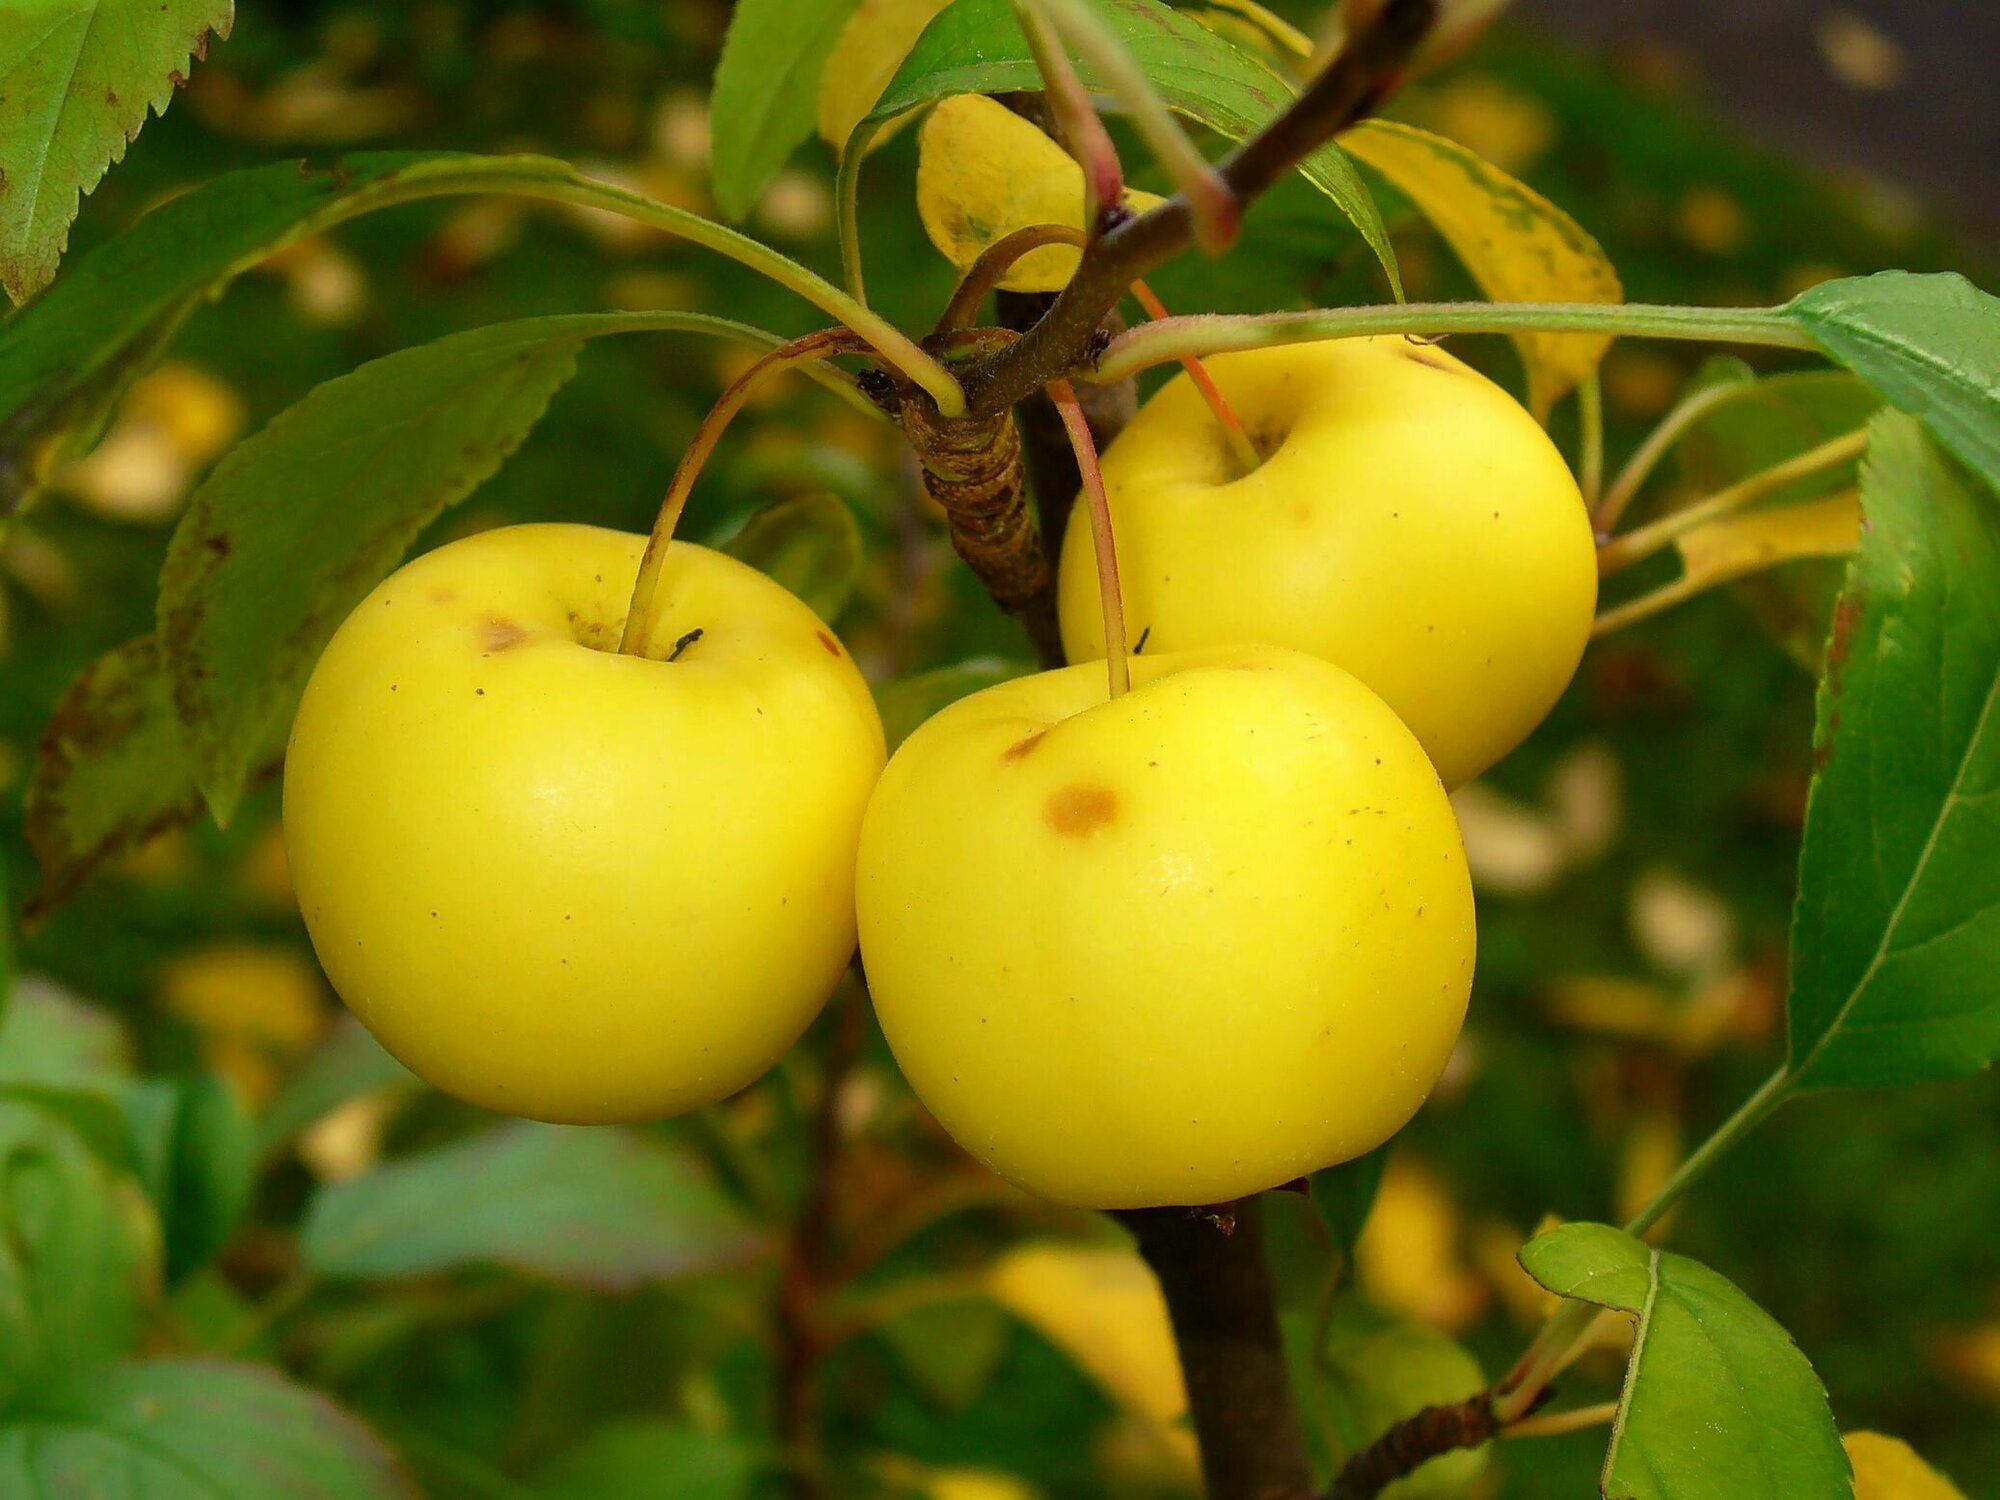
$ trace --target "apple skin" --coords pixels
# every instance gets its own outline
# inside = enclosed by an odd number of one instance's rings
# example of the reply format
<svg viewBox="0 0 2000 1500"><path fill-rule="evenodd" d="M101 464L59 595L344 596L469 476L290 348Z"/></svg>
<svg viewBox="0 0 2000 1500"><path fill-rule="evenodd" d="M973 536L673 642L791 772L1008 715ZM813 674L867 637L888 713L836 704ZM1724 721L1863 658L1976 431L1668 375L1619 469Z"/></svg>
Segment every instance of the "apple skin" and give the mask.
<svg viewBox="0 0 2000 1500"><path fill-rule="evenodd" d="M294 886L321 963L339 995L388 1049L427 1081L475 1105L552 1121L586 1123L665 1117L721 1098L754 1080L794 1042L835 986L854 949L853 862L861 815L886 753L879 719L863 679L829 629L799 599L748 566L690 543L671 546L655 637L664 656L687 631L703 631L672 663L615 654L645 538L579 525L526 525L482 533L417 558L380 585L342 625L315 668L294 725L285 770L284 827Z"/></svg>
<svg viewBox="0 0 2000 1500"><path fill-rule="evenodd" d="M1373 688L1424 743L1447 787L1458 787L1504 756L1542 720L1573 676L1589 636L1598 587L1594 538L1582 497L1560 454L1528 412L1492 382L1434 346L1391 336L1306 344L1217 356L1206 364L1266 460L1239 478L1217 422L1184 374L1155 394L1102 456L1128 622L1152 653L1247 641L1290 646L1338 663ZM1059 574L1061 633L1072 662L1104 655L1095 558L1085 524L1069 526Z"/></svg>
<svg viewBox="0 0 2000 1500"><path fill-rule="evenodd" d="M1028 1190L1061 1203L1100 1208L1214 1204L1272 1187L1371 1150L1407 1122L1437 1081L1462 1025L1474 961L1474 900L1450 803L1421 747L1383 703L1349 674L1304 653L1253 645L1132 659L1133 689L1110 702L1102 664L1070 667L987 688L941 711L900 746L879 783L862 828L857 893L862 951L878 1016L899 1064L925 1105L968 1152Z"/></svg>

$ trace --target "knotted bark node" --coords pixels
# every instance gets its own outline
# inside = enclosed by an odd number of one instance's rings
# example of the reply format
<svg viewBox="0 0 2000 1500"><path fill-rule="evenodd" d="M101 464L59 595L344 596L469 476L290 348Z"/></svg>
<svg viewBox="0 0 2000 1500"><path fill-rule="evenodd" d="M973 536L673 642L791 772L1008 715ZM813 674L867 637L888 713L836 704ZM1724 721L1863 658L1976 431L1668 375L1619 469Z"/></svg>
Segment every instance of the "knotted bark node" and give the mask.
<svg viewBox="0 0 2000 1500"><path fill-rule="evenodd" d="M1041 537L1022 459L1020 436L1010 409L987 416L945 418L926 394L912 384L897 383L895 412L918 459L925 489L945 512L952 544L1002 609L1021 620L1044 664L1059 664L1063 656L1056 622L1053 563Z"/></svg>

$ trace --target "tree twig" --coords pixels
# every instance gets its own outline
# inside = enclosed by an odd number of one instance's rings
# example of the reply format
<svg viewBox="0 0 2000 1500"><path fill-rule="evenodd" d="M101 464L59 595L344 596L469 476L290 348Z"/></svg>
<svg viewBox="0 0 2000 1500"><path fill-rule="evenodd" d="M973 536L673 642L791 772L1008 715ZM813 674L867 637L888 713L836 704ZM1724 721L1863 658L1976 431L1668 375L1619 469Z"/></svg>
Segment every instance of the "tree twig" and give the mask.
<svg viewBox="0 0 2000 1500"><path fill-rule="evenodd" d="M1042 320L1016 343L961 372L970 414L992 415L1071 370L1089 347L1097 330L1133 281L1194 242L1194 222L1188 203L1179 195L1106 231L1087 251L1077 273ZM1303 158L1369 112L1384 97L1437 18L1437 0L1390 0L1372 21L1357 31L1339 57L1282 113L1217 164L1216 175L1240 205L1246 205L1287 175Z"/></svg>

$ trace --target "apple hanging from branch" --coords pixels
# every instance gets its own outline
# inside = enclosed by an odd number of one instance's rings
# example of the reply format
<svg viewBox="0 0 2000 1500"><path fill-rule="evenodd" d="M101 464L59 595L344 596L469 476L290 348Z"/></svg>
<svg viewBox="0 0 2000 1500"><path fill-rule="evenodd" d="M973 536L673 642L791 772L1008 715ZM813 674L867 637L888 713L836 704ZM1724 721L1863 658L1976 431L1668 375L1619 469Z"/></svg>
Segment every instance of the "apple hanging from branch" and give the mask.
<svg viewBox="0 0 2000 1500"><path fill-rule="evenodd" d="M722 1098L755 1079L792 1045L831 992L854 950L853 859L862 811L885 756L882 729L867 687L837 638L802 602L759 572L703 547L674 542L661 572L651 657L617 653L645 537L557 523L509 527L453 543L406 564L357 607L320 658L300 706L287 759L283 822L296 892L316 949L335 989L391 1052L431 1083L476 1105L549 1120L584 1123L668 1116Z"/></svg>
<svg viewBox="0 0 2000 1500"><path fill-rule="evenodd" d="M1168 382L1103 454L1103 471L1118 539L1128 626L1149 652L1260 641L1310 652L1349 670L1381 696L1422 742L1447 786L1457 787L1504 756L1540 722L1571 679L1590 634L1598 578L1594 539L1581 494L1560 454L1532 417L1499 387L1434 345L1394 336L1297 345L1218 356L1207 364L1263 458L1245 473L1214 416L1185 375ZM1104 655L1095 566L1088 536L1073 526L1064 543L1059 579L1062 635L1072 661Z"/></svg>

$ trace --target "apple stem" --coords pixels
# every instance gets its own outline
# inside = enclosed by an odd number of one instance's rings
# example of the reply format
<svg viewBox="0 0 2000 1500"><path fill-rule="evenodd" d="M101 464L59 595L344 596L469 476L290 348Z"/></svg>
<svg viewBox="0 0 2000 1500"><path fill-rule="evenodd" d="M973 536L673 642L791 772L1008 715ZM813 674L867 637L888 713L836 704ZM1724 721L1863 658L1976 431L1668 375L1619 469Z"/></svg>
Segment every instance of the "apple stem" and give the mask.
<svg viewBox="0 0 2000 1500"><path fill-rule="evenodd" d="M1260 467L1262 456L1200 357L1188 354L1179 361L1222 427L1228 447L1242 473L1247 474ZM1168 309L1143 280L1135 280L1130 291L1153 321L1170 317Z"/></svg>
<svg viewBox="0 0 2000 1500"><path fill-rule="evenodd" d="M1664 549L1690 530L1744 508L1813 475L1845 465L1860 457L1867 445L1867 429L1857 429L1756 473L1648 524L1599 544L1599 576L1609 576Z"/></svg>
<svg viewBox="0 0 2000 1500"><path fill-rule="evenodd" d="M1081 248L1086 242L1085 234L1070 226L1051 223L1025 226L988 245L969 266L954 291L936 327L935 334L954 334L970 326L982 301L1015 262L1035 250L1051 244L1065 244Z"/></svg>
<svg viewBox="0 0 2000 1500"><path fill-rule="evenodd" d="M659 587L672 538L696 480L733 417L772 378L798 366L837 354L867 351L870 345L846 328L819 331L788 343L759 358L726 389L701 423L678 464L656 518L635 581L619 647L620 655L649 656ZM685 638L675 649L676 655L688 642Z"/></svg>
<svg viewBox="0 0 2000 1500"><path fill-rule="evenodd" d="M1068 381L1052 381L1047 389L1060 414L1074 450L1088 507L1100 586L1110 698L1114 700L1130 689L1130 668L1126 628L1111 517L1096 446L1080 403Z"/></svg>

